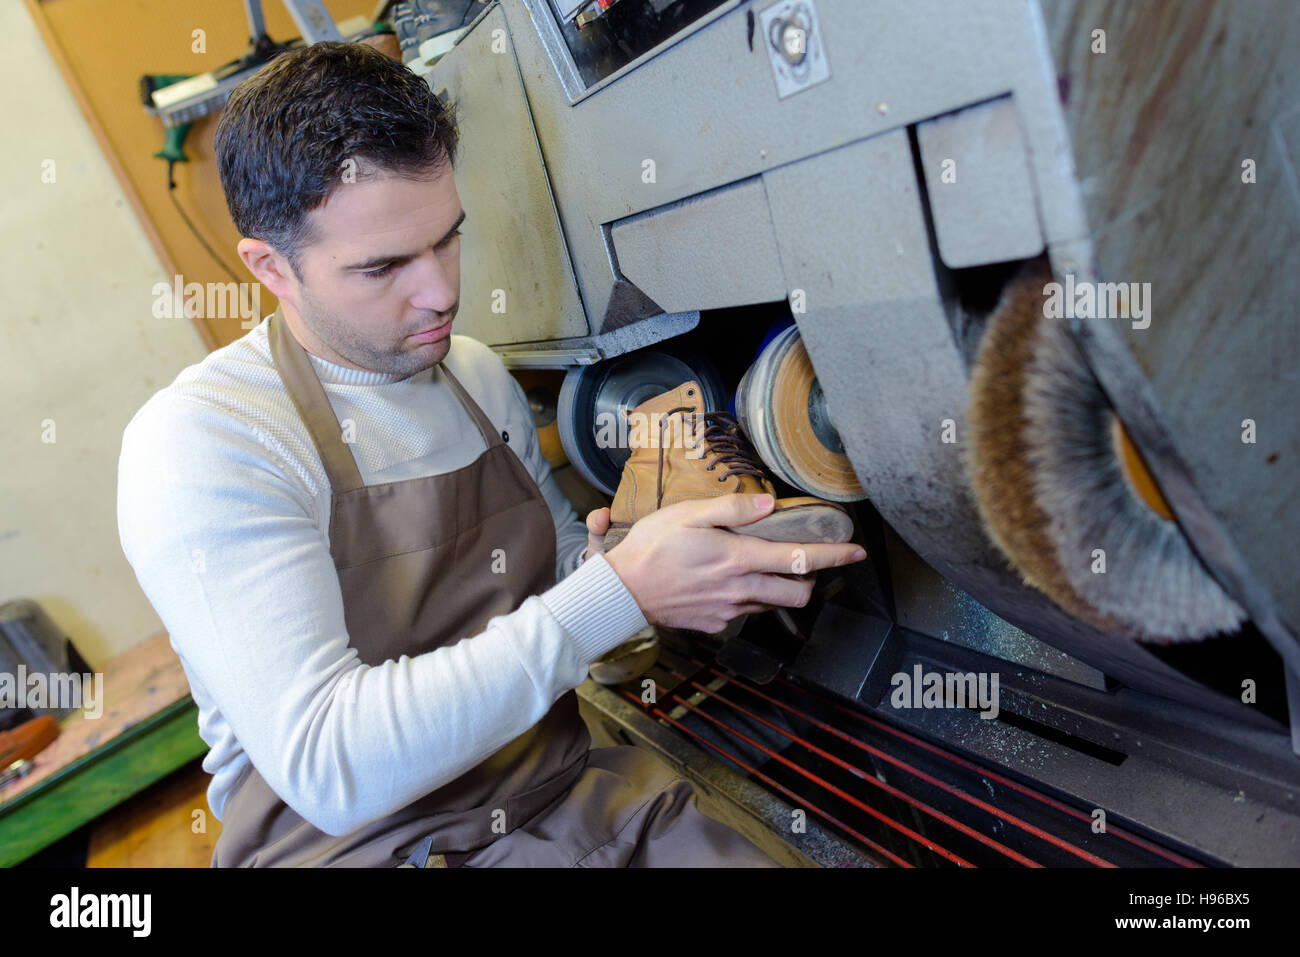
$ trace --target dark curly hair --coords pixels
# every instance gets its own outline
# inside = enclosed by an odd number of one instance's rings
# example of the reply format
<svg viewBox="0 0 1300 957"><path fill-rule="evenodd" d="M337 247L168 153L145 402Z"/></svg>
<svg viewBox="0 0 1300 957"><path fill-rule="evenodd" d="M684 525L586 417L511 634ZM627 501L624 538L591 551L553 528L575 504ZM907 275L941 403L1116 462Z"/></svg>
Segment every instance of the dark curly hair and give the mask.
<svg viewBox="0 0 1300 957"><path fill-rule="evenodd" d="M301 249L313 240L307 213L323 205L349 168L361 179L360 162L388 173L415 178L429 177L454 166L457 141L454 107L439 100L422 79L376 49L361 43L322 42L281 54L233 91L216 124L215 141L220 177L231 217L242 236L260 239L286 256L300 280Z"/></svg>

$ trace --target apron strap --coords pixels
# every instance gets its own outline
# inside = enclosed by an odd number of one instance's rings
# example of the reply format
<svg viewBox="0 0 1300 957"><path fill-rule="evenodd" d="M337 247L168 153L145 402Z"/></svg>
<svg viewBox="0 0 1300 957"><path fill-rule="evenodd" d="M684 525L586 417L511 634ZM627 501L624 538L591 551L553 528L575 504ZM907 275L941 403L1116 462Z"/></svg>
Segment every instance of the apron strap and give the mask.
<svg viewBox="0 0 1300 957"><path fill-rule="evenodd" d="M437 367L445 377L463 407L470 415L478 427L487 448L491 449L494 445L504 444L501 434L496 430L495 426L447 367L444 359Z"/></svg>
<svg viewBox="0 0 1300 957"><path fill-rule="evenodd" d="M353 453L342 440L340 425L306 351L288 329L278 308L268 320L268 338L273 359L287 387L290 397L314 444L330 481L332 490L335 494L365 487ZM480 432L488 449L505 443L491 421L443 362L438 367L463 409L471 416Z"/></svg>
<svg viewBox="0 0 1300 957"><path fill-rule="evenodd" d="M365 487L352 450L342 441L340 425L306 351L290 332L278 307L268 320L268 339L273 360L285 383L290 397L316 448L335 494Z"/></svg>

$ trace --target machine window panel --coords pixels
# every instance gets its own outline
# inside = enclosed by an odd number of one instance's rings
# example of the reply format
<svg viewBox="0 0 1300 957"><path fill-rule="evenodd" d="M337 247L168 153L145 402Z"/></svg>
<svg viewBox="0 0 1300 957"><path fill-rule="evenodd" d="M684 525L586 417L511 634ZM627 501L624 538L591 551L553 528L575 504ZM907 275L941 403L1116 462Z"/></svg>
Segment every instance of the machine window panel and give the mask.
<svg viewBox="0 0 1300 957"><path fill-rule="evenodd" d="M589 88L626 66L730 0L616 0L601 13L598 0L582 5L575 0L548 0L557 25L585 87Z"/></svg>

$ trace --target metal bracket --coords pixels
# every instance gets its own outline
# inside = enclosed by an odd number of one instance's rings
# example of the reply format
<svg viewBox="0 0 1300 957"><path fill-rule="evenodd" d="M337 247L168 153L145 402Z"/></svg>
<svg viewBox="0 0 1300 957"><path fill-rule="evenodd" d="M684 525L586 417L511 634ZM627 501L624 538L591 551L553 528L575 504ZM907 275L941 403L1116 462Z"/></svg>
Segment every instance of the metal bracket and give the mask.
<svg viewBox="0 0 1300 957"><path fill-rule="evenodd" d="M307 45L326 41L339 42L343 39L322 0L282 0ZM258 18L261 19L261 0L245 0L246 8L250 10L250 22L252 18L251 10L255 5L258 9Z"/></svg>
<svg viewBox="0 0 1300 957"><path fill-rule="evenodd" d="M784 99L830 78L830 71L822 41L815 8L812 0L785 0L764 10L759 16L761 31L775 78L779 99Z"/></svg>

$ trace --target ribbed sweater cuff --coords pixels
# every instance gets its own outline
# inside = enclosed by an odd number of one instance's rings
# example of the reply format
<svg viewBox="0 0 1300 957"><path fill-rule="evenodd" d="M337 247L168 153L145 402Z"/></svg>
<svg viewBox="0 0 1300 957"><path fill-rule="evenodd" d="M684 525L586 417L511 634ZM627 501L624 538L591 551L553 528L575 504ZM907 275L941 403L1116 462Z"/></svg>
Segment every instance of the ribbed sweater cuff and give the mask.
<svg viewBox="0 0 1300 957"><path fill-rule="evenodd" d="M573 641L582 661L590 663L648 626L648 622L631 594L603 555L593 555L562 581L539 597Z"/></svg>

